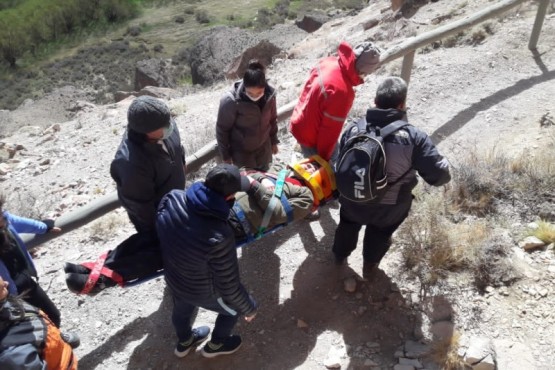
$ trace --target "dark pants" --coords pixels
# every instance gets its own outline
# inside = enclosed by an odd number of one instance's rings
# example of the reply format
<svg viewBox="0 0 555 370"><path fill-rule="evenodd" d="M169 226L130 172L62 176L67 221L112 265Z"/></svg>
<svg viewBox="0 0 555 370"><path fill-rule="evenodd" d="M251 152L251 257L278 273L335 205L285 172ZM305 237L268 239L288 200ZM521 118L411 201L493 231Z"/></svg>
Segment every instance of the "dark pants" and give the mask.
<svg viewBox="0 0 555 370"><path fill-rule="evenodd" d="M272 146L271 141L269 138L261 147L254 151L250 152L245 151L241 148L233 148L231 153L233 164L239 167L245 167L249 168L258 169L262 171L267 171L269 168L272 161Z"/></svg>
<svg viewBox="0 0 555 370"><path fill-rule="evenodd" d="M114 250L110 252L105 262L105 266L113 270L122 276L124 281L126 282L154 275L163 268L161 251L159 247L159 241L156 232L144 232L134 234L117 246Z"/></svg>
<svg viewBox="0 0 555 370"><path fill-rule="evenodd" d="M229 337L239 317L238 313L216 300L202 303L195 303L174 297L174 306L172 314L172 320L179 342L187 341L192 336L192 319L195 315L198 307L213 311L218 313L213 331L212 332L211 341L215 343L222 343L225 338Z"/></svg>
<svg viewBox="0 0 555 370"><path fill-rule="evenodd" d="M26 302L42 310L46 314L56 327L60 328L61 320L61 316L60 312L55 305L50 299L44 290L33 280L31 278L22 286L16 283L18 290Z"/></svg>
<svg viewBox="0 0 555 370"><path fill-rule="evenodd" d="M411 205L410 201L409 204L360 206L352 207L349 205L341 207L340 214L340 221L335 233L334 243L332 249L333 252L338 259L342 259L347 257L356 249L359 233L363 225L366 225L365 233L363 243L363 254L364 262L369 263L379 263L387 252L391 244L391 236L407 217ZM359 209L359 207L365 207L365 209Z"/></svg>

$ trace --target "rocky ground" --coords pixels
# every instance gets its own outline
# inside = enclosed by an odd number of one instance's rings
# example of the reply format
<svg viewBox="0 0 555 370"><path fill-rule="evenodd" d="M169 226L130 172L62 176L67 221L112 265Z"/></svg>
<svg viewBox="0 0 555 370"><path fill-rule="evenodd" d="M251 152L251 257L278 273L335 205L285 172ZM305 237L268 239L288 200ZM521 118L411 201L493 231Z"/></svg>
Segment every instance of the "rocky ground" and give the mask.
<svg viewBox="0 0 555 370"><path fill-rule="evenodd" d="M519 267L523 278L511 286L478 292L464 276L454 276L424 301L419 295L419 285L402 271L400 247L395 245L384 260L379 273L370 283L362 278L360 249L355 252L344 269L337 269L328 257L338 216L338 208L326 207L317 222L300 222L238 251L243 280L262 306L253 323L240 323L237 330L245 339L244 347L232 357L208 360L194 352L181 361L173 355L174 335L170 320L171 302L162 277L128 289L114 288L92 297L75 296L65 288L62 262L93 260L104 250L112 248L132 232L121 208L76 231L64 234L35 251L42 285L63 312L63 329L80 332L82 344L76 351L83 369L167 369L182 368L225 369L316 369L339 366L346 369L391 369L438 368L421 353L429 350L429 338L460 331L463 348L486 341L482 349L493 346L498 369L555 369L555 318L552 308L555 303L555 255L552 249L524 252L517 244L526 225L538 217L511 212L492 227L504 229L513 251L511 257ZM529 2L488 23L487 30L482 26L417 53L411 79L408 104L410 121L430 134L456 169L468 153L494 149L513 155L528 153L531 157L553 143L553 128L539 125L543 117L555 114L555 26L552 5L543 27L537 55L528 51L527 45L537 7L534 2ZM30 216L62 216L115 189L107 169L125 127L125 115L130 99L101 107L87 102L85 97L57 93L49 100L32 102L9 114L12 120L26 117L27 125L3 140L5 157L14 156L0 164L1 187L8 196L8 210ZM290 58L277 60L268 72L277 90L280 106L296 98L309 70L319 57L332 53L342 38L354 43L371 38L385 49L406 38L463 17L492 4L486 0L419 2L402 16L394 16L387 1L375 1L355 17L335 19L291 48ZM169 101L189 154L212 139L219 97L229 87L227 82ZM376 87L382 77L400 72L400 61L394 61L367 78L366 84L358 88L352 116L361 115L371 102ZM278 159L289 163L293 151L294 141L284 129ZM212 325L215 315L201 310L196 323ZM360 23L379 15L383 21L365 32ZM56 122L45 126L41 121Z"/></svg>

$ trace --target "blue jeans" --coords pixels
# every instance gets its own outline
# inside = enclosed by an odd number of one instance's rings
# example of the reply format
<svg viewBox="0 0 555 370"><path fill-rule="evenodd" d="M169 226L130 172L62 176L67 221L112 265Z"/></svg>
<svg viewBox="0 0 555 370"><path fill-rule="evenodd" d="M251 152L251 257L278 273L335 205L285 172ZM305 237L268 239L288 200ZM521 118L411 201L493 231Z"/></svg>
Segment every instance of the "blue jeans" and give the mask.
<svg viewBox="0 0 555 370"><path fill-rule="evenodd" d="M239 317L238 313L225 304L221 299L200 303L195 303L179 298L173 297L174 306L172 314L172 320L179 342L187 341L192 336L192 318L196 316L196 312L199 307L218 313L214 328L212 332L211 341L217 343L221 343L225 338L229 337Z"/></svg>

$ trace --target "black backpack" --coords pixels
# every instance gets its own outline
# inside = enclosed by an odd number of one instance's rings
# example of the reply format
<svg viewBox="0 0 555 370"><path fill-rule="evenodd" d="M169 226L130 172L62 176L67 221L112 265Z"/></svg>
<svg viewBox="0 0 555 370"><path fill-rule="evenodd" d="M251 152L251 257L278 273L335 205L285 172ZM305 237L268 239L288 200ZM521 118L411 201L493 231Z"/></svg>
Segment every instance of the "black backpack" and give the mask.
<svg viewBox="0 0 555 370"><path fill-rule="evenodd" d="M377 127L367 124L366 119L362 117L350 130L352 136L344 142L342 140L338 157L335 168L336 172L336 183L338 191L344 198L356 202L365 202L379 200L384 194L388 185L386 166L386 156L384 146L384 138L403 127L408 125L406 121L398 120L382 128ZM408 171L395 181L399 181Z"/></svg>

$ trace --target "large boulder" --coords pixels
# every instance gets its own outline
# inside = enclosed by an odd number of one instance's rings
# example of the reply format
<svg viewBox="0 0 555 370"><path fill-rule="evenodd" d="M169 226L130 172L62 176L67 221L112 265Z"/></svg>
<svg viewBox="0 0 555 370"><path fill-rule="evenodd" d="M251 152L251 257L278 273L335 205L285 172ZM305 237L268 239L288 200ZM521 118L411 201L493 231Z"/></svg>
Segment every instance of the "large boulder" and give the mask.
<svg viewBox="0 0 555 370"><path fill-rule="evenodd" d="M268 66L272 63L272 58L276 55L283 51L268 40L263 40L254 46L247 49L232 61L226 70L225 75L227 79L241 79L248 66L249 61L253 59L258 59L263 65Z"/></svg>
<svg viewBox="0 0 555 370"><path fill-rule="evenodd" d="M236 27L219 26L212 29L194 45L189 54L189 62L191 73L193 83L204 85L212 83L224 77L224 72L231 61L245 49L251 47L256 44L257 40L255 36L249 32Z"/></svg>
<svg viewBox="0 0 555 370"><path fill-rule="evenodd" d="M313 11L303 15L303 18L297 19L295 23L297 27L309 33L311 33L319 29L323 24L327 22L330 18L327 14L321 11Z"/></svg>
<svg viewBox="0 0 555 370"><path fill-rule="evenodd" d="M176 85L175 72L171 62L171 60L165 60L155 58L144 60L137 62L135 77L135 90L140 90L147 86L165 87L174 88Z"/></svg>

